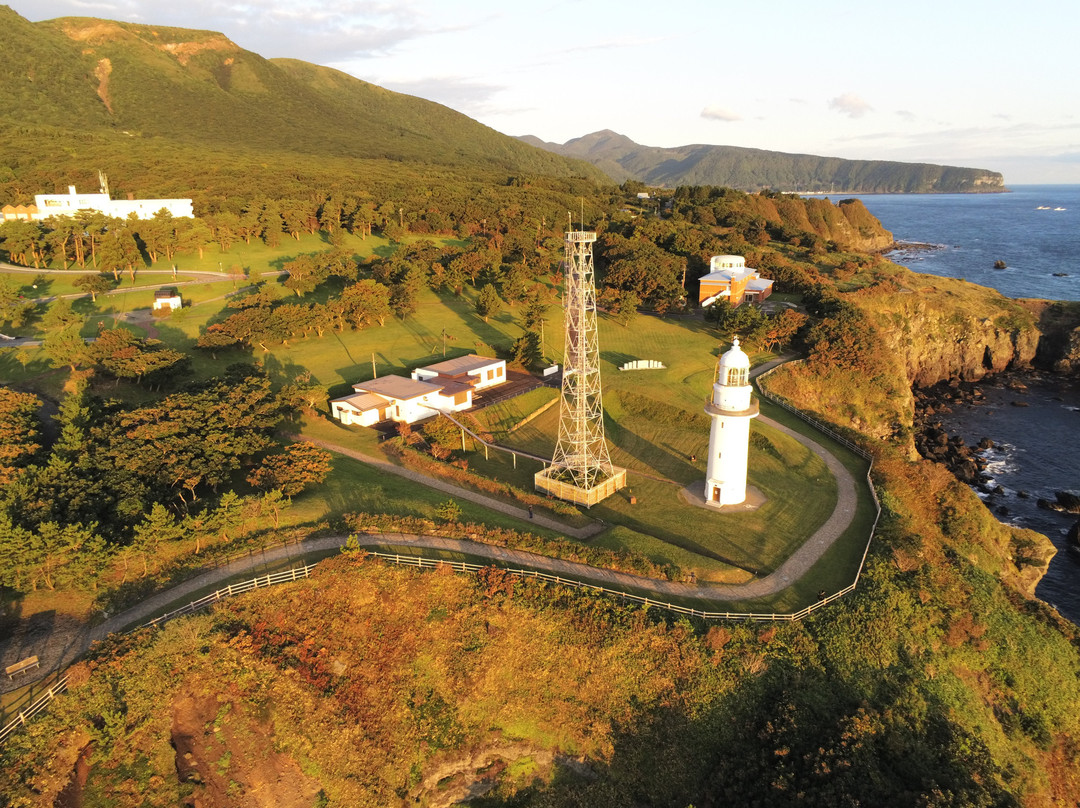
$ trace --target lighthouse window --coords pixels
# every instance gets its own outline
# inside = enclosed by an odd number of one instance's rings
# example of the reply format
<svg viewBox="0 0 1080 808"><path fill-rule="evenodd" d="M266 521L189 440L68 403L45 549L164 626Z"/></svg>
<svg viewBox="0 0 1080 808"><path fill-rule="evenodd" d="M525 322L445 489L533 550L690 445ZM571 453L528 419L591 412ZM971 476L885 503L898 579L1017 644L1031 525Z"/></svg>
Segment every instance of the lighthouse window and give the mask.
<svg viewBox="0 0 1080 808"><path fill-rule="evenodd" d="M730 368L727 372L727 379L726 384L729 386L744 386L748 384L748 369L742 368Z"/></svg>

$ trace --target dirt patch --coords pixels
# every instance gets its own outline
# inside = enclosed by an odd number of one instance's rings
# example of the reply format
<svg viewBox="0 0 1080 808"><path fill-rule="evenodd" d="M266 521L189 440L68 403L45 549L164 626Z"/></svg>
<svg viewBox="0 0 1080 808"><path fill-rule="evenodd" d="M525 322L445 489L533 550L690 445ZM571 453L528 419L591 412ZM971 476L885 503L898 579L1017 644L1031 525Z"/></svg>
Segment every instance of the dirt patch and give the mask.
<svg viewBox="0 0 1080 808"><path fill-rule="evenodd" d="M450 756L430 762L425 768L422 781L408 794L412 801L434 808L445 808L483 796L495 788L505 771L516 762L528 760L537 776L545 776L555 762L570 769L589 780L594 774L584 761L554 755L551 750L539 748L526 743L504 743L467 753Z"/></svg>
<svg viewBox="0 0 1080 808"><path fill-rule="evenodd" d="M191 57L203 52L211 51L228 52L235 52L239 49L234 43L224 37L215 37L202 42L161 43L158 47L174 56L181 65L187 65ZM225 64L230 66L233 62L233 58L225 59Z"/></svg>
<svg viewBox="0 0 1080 808"><path fill-rule="evenodd" d="M305 775L293 757L273 750L273 730L268 721L255 719L222 694L196 693L189 689L179 691L172 704L172 744L176 751L176 772L185 796L183 804L192 808L213 808L224 805L291 808L311 808L320 792L320 784Z"/></svg>
<svg viewBox="0 0 1080 808"><path fill-rule="evenodd" d="M99 81L97 94L111 115L113 111L109 94L109 80L112 70L111 61L107 58L101 58L98 63L94 75Z"/></svg>
<svg viewBox="0 0 1080 808"><path fill-rule="evenodd" d="M66 36L73 40L94 43L130 38L132 36L120 26L112 22L103 21L92 24L73 23L64 25L62 30Z"/></svg>
<svg viewBox="0 0 1080 808"><path fill-rule="evenodd" d="M92 752L92 744L87 744L80 754L75 763L70 781L57 797L54 803L54 808L82 808L83 802L83 791L85 787L90 769L90 759Z"/></svg>

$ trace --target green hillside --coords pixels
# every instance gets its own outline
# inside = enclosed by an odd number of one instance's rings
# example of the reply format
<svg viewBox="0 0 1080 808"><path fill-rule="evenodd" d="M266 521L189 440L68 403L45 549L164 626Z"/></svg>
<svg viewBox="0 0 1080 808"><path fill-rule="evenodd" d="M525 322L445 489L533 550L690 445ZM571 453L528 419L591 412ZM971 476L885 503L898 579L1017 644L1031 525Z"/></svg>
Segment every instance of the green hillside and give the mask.
<svg viewBox="0 0 1080 808"><path fill-rule="evenodd" d="M22 147L43 137L43 126L78 143L96 135L118 135L126 142L151 140L158 156L177 146L242 153L271 152L329 158L375 159L502 172L602 178L593 167L524 145L441 105L382 89L334 70L291 60L269 60L241 48L219 33L71 17L32 24L5 6L0 11L0 48L6 56L0 70L0 96L5 97L0 124L19 129ZM5 154L17 143L3 143Z"/></svg>
<svg viewBox="0 0 1080 808"><path fill-rule="evenodd" d="M856 193L935 193L992 192L1004 190L1002 174L981 169L903 162L854 160L718 145L690 145L673 148L659 148L640 145L622 135L604 130L559 145L528 137L521 140L565 156L588 160L618 182L637 180L651 186L718 185L753 191L769 188L782 191Z"/></svg>

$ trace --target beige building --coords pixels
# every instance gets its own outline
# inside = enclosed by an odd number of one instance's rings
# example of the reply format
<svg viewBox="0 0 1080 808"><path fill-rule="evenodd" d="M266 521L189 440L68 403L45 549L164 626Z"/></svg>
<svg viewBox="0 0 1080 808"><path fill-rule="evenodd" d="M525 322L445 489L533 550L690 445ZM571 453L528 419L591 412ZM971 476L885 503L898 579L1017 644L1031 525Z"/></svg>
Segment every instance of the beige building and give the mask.
<svg viewBox="0 0 1080 808"><path fill-rule="evenodd" d="M392 375L353 384L354 394L330 401L332 416L346 425L372 426L377 423L388 420L411 423L442 413L451 413L470 409L473 405L473 392L506 382L505 360L470 355L416 369L410 378Z"/></svg>

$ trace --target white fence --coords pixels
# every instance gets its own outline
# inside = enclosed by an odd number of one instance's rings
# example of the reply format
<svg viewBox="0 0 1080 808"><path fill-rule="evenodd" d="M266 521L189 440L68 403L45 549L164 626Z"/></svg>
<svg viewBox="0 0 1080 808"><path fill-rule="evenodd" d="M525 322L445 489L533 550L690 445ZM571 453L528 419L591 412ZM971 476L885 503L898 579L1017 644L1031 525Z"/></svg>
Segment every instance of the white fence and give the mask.
<svg viewBox="0 0 1080 808"><path fill-rule="evenodd" d="M783 400L768 393L761 385L761 380L769 375L771 369L757 379L759 393L770 401L787 410L869 462L866 479L876 512L854 581L843 589L796 612L787 614L720 611L697 609L573 579L527 569L504 569L506 573L525 579L541 580L563 586L592 591L634 603L704 620L789 621L801 620L815 611L853 591L858 583L880 515L880 505L870 477L874 460L868 452L820 422L806 415ZM195 612L231 596L308 577L316 564L310 564L232 584L145 623L140 628L159 626L172 619ZM448 567L456 572L473 573L492 565L484 565L375 551L363 551L368 556L396 564L424 568ZM28 720L43 710L55 696L67 689L67 672L59 676L58 681L0 730L0 746Z"/></svg>
<svg viewBox="0 0 1080 808"><path fill-rule="evenodd" d="M666 367L662 362L655 360L633 360L618 367L620 371L624 371L650 369L665 369Z"/></svg>

